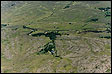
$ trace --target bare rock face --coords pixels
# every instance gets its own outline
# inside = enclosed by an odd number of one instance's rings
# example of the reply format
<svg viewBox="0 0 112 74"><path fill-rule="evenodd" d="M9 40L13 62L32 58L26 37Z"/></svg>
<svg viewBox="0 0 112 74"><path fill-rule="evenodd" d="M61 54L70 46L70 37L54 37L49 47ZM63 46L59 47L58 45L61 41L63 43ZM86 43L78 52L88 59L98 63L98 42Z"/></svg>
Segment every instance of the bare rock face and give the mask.
<svg viewBox="0 0 112 74"><path fill-rule="evenodd" d="M5 57L10 60L11 58L12 60L13 56L11 53L9 47L8 49L8 45L5 49L4 54Z"/></svg>

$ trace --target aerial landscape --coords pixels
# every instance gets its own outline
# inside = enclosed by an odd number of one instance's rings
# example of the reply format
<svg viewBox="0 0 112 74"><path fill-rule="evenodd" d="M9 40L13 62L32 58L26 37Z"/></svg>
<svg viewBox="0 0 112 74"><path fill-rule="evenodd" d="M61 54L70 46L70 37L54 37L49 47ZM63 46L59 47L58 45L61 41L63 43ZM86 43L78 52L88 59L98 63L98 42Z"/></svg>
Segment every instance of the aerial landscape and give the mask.
<svg viewBox="0 0 112 74"><path fill-rule="evenodd" d="M111 1L1 1L1 73L111 73Z"/></svg>

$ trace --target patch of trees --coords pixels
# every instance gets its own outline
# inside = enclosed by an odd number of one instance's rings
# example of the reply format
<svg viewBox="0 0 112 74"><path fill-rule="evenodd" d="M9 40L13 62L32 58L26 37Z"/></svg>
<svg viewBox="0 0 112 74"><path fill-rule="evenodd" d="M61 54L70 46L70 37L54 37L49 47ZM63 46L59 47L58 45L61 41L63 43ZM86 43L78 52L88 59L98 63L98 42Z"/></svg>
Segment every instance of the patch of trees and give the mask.
<svg viewBox="0 0 112 74"><path fill-rule="evenodd" d="M107 23L106 25L106 29L107 33L111 33L111 23Z"/></svg>
<svg viewBox="0 0 112 74"><path fill-rule="evenodd" d="M96 21L94 22L98 21L98 18L93 18L95 19L91 19L91 21Z"/></svg>
<svg viewBox="0 0 112 74"><path fill-rule="evenodd" d="M68 23L71 24L73 23Z"/></svg>
<svg viewBox="0 0 112 74"><path fill-rule="evenodd" d="M83 33L91 32L96 33L101 33L106 31L95 30L91 30L83 29L83 31L82 31L78 34Z"/></svg>
<svg viewBox="0 0 112 74"><path fill-rule="evenodd" d="M111 9L111 7L106 7L108 8L98 8L99 10L104 11L105 11L105 17L111 16L111 12L107 11Z"/></svg>
<svg viewBox="0 0 112 74"><path fill-rule="evenodd" d="M23 28L26 29L30 29L35 31L36 30L38 29L28 27L23 25Z"/></svg>
<svg viewBox="0 0 112 74"><path fill-rule="evenodd" d="M100 33L105 32L103 31L93 30L90 30L86 31L83 32L89 32Z"/></svg>
<svg viewBox="0 0 112 74"><path fill-rule="evenodd" d="M106 7L108 8L98 8L99 10L104 11L109 11L107 10L111 9L111 7Z"/></svg>
<svg viewBox="0 0 112 74"><path fill-rule="evenodd" d="M105 38L110 39L111 37L111 35L106 35L108 36L101 36L98 38Z"/></svg>
<svg viewBox="0 0 112 74"><path fill-rule="evenodd" d="M98 18L93 18L88 21L89 22L97 22L98 20Z"/></svg>
<svg viewBox="0 0 112 74"><path fill-rule="evenodd" d="M68 5L63 8L64 9L69 8L71 6Z"/></svg>
<svg viewBox="0 0 112 74"><path fill-rule="evenodd" d="M111 12L106 12L105 15L105 17L111 16Z"/></svg>
<svg viewBox="0 0 112 74"><path fill-rule="evenodd" d="M71 1L70 3L66 5L63 9L69 8L72 3Z"/></svg>
<svg viewBox="0 0 112 74"><path fill-rule="evenodd" d="M7 26L7 24L0 24L3 26Z"/></svg>
<svg viewBox="0 0 112 74"><path fill-rule="evenodd" d="M10 5L12 6L17 5L15 4L17 3L13 3L13 4Z"/></svg>
<svg viewBox="0 0 112 74"><path fill-rule="evenodd" d="M10 24L1 24L1 28L8 26Z"/></svg>

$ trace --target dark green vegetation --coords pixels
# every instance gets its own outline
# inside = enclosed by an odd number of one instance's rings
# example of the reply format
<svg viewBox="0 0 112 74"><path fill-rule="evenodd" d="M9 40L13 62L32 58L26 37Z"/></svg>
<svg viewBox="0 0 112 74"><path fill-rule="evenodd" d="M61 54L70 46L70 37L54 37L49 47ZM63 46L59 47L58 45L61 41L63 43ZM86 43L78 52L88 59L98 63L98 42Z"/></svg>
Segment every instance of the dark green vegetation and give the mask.
<svg viewBox="0 0 112 74"><path fill-rule="evenodd" d="M68 30L45 30L43 31L45 32L41 33L32 34L32 32L38 31L43 29L30 28L30 27L23 26L24 29L29 29L33 30L26 35L28 35L35 36L33 37L43 36L44 34L45 37L49 37L50 40L52 40L45 45L44 44L44 48L39 51L38 54L44 54L48 52L49 50L53 56L57 57L57 52L56 48L55 41L58 35L59 36L64 35L70 35L68 34L67 34L63 33L65 34L61 33L63 34L59 33L59 31L70 31Z"/></svg>
<svg viewBox="0 0 112 74"><path fill-rule="evenodd" d="M111 71L111 2L109 1L56 1L37 1L39 2L33 1L4 1L2 2L1 3L1 69L3 73L11 73L9 72L18 73L40 73L44 72L49 73L67 73L65 72L72 73L110 73ZM50 38L43 35L44 31L51 32L56 30L67 30L65 31L61 31L58 33L70 34L68 35L56 36L55 45L55 46L57 50L57 55L61 56L63 58L55 57L54 57L48 52L44 54L37 55L37 52L41 51L41 49L45 49L47 43L49 44L47 46L49 46ZM55 48L52 45L51 43L51 47L51 48ZM42 36L35 36L36 34L40 35ZM30 29L25 29L28 28Z"/></svg>

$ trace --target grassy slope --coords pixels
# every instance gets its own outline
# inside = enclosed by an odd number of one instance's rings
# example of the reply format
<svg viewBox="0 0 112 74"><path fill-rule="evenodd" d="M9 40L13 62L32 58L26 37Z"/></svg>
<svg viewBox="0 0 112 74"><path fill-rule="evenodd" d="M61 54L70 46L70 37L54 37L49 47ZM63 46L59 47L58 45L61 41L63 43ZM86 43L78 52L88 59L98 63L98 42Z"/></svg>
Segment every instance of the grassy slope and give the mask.
<svg viewBox="0 0 112 74"><path fill-rule="evenodd" d="M56 45L58 52L58 54L62 56L63 58L64 59L55 58L50 55L50 54L41 55L39 56L35 53L41 49L40 47L50 41L48 40L50 39L43 37L45 36L39 37L35 37L27 36L26 33L30 31L28 30L23 29L20 25L26 25L30 27L36 27L46 29L51 29L55 26L59 27L59 29L68 29L81 30L84 28L100 29L95 27L98 26L104 26L106 22L107 23L110 22L110 18L104 18L104 12L99 11L98 9L93 9L96 7L105 7L110 6L110 2L101 2L97 3L89 2L73 2L70 8L64 9L63 9L66 5L70 3L69 1L63 2L40 2L42 1L36 2L21 2L21 1L14 6L10 6L10 3L9 3L5 5L7 6L2 9L1 23L9 23L9 26L16 26L19 25L19 28L16 30L12 30L13 27L11 28L4 28L1 33L1 41L2 45L1 46L2 50L1 57L1 68L2 72L70 72L74 73L79 72L105 72L110 69L110 48L111 44L110 43L110 39L102 39L96 38L98 34L94 33L80 34L70 33L70 36L67 37L81 36L82 38L74 40L56 40ZM87 22L90 18L94 18L92 17L99 18L99 22ZM99 69L96 69L96 65L100 65L99 66ZM65 38L68 36L63 36L61 38ZM88 24L84 27L82 26L86 24ZM70 25L69 22L73 22ZM95 63L96 60L98 64ZM93 38L88 38L88 37L92 37ZM108 68L104 67L107 66ZM53 15L50 14L54 13L53 14ZM85 36L85 38L82 37ZM103 63L100 62L104 61L103 62ZM88 67L91 66L90 68Z"/></svg>

